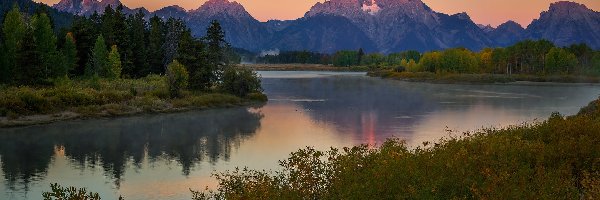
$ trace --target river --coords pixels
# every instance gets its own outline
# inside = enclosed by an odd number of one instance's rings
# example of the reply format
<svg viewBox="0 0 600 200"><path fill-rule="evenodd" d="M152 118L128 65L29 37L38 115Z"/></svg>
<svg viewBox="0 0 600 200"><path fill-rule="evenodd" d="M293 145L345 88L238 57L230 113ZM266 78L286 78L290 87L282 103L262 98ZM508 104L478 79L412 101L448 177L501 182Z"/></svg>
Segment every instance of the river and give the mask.
<svg viewBox="0 0 600 200"><path fill-rule="evenodd" d="M149 199L188 199L192 196L188 189L201 190L207 186L214 188L217 182L210 177L211 173L246 166L253 169L277 169L277 161L284 159L293 151L308 146L323 150L333 147L342 147L363 144L377 145L392 137L406 140L409 145L414 146L465 131L540 122L554 112L571 115L600 95L600 85L584 84L538 84L534 83L467 85L413 83L366 77L364 73L322 72L261 72L264 89L270 100L266 105L243 108L218 109L171 114L145 115L112 119L82 120L19 128L0 129L0 199L41 199L42 191L49 191L51 182L66 186L85 187L100 194L105 199L116 199L120 194L128 200Z"/></svg>

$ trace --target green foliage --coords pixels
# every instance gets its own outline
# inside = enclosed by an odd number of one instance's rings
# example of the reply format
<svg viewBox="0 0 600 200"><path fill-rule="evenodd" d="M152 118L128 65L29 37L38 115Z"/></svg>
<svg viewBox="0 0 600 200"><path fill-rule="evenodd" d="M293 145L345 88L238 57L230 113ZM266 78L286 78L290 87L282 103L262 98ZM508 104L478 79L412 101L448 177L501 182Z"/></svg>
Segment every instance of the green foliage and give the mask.
<svg viewBox="0 0 600 200"><path fill-rule="evenodd" d="M578 60L574 54L570 53L564 49L553 47L547 54L545 60L546 64L545 67L545 71L550 74L563 73L567 73L572 72L574 67L578 64Z"/></svg>
<svg viewBox="0 0 600 200"><path fill-rule="evenodd" d="M187 70L190 74L190 87L194 89L201 90L209 90L216 81L217 78L213 72L214 66L210 67L205 59L202 59L206 56L204 52L205 45L201 41L193 37L191 31L187 30L182 33L179 43L179 52L176 58L180 63L187 67Z"/></svg>
<svg viewBox="0 0 600 200"><path fill-rule="evenodd" d="M421 57L421 53L417 51L403 51L405 52L395 53L389 54L387 57L387 63L391 65L399 65L402 59L403 60L411 60L411 59L418 63L419 62Z"/></svg>
<svg viewBox="0 0 600 200"><path fill-rule="evenodd" d="M51 192L45 192L41 195L44 199L45 200L99 200L101 199L98 193L89 192L89 194L86 189L87 188L82 188L78 189L74 187L62 187L55 183L56 184L51 184ZM121 199L123 198L118 198Z"/></svg>
<svg viewBox="0 0 600 200"><path fill-rule="evenodd" d="M19 53L21 49L23 41L23 37L26 30L25 21L18 7L15 5L12 10L7 13L5 17L2 30L3 32L4 43L4 47L3 51L5 51L4 57L2 61L4 66L3 72L7 72L0 74L0 78L1 82L7 82L9 83L14 81L13 79L18 67L17 61L19 57Z"/></svg>
<svg viewBox="0 0 600 200"><path fill-rule="evenodd" d="M58 54L57 47L57 40L52 28L50 19L45 13L34 15L31 20L33 31L33 39L35 46L36 55L39 55L39 61L41 66L43 77L39 77L44 79L60 77L67 75L67 68L60 62L60 58ZM39 80L35 80L35 82L39 82Z"/></svg>
<svg viewBox="0 0 600 200"><path fill-rule="evenodd" d="M331 59L329 55L320 53L305 51L284 51L274 55L262 55L258 57L256 63L283 64L287 64L291 63L296 64L331 64Z"/></svg>
<svg viewBox="0 0 600 200"><path fill-rule="evenodd" d="M78 61L79 59L77 54L78 54L76 45L75 40L73 36L73 33L70 32L66 34L65 38L65 42L62 49L62 53L64 58L64 66L65 74L76 69L78 65Z"/></svg>
<svg viewBox="0 0 600 200"><path fill-rule="evenodd" d="M436 71L446 72L469 73L473 73L477 71L478 64L477 59L473 53L466 49L462 49L458 48L456 49L449 49L444 51L441 56L441 63L440 68L437 68Z"/></svg>
<svg viewBox="0 0 600 200"><path fill-rule="evenodd" d="M120 55L118 49L116 45L113 45L109 54L108 55L108 61L107 66L104 72L104 76L107 78L112 79L120 78L122 69L122 67Z"/></svg>
<svg viewBox="0 0 600 200"><path fill-rule="evenodd" d="M223 81L219 88L226 92L235 95L239 97L246 97L249 93L262 92L261 81L256 72L246 68L236 68L230 67L225 70L223 77Z"/></svg>
<svg viewBox="0 0 600 200"><path fill-rule="evenodd" d="M185 67L176 60L174 62L168 65L167 70L167 80L168 84L169 92L172 98L179 97L181 96L181 92L182 90L187 88L188 84L189 75L188 72Z"/></svg>
<svg viewBox="0 0 600 200"><path fill-rule="evenodd" d="M207 29L204 39L207 45L206 56L207 65L205 66L207 71L211 72L215 79L211 81L217 82L221 81L222 76L224 72L224 67L228 62L225 58L225 50L230 47L225 40L225 34L219 22L213 19Z"/></svg>
<svg viewBox="0 0 600 200"><path fill-rule="evenodd" d="M436 70L441 68L442 64L441 60L442 54L439 52L434 51L432 52L428 52L423 54L419 63L420 67L424 70L430 72L435 72Z"/></svg>
<svg viewBox="0 0 600 200"><path fill-rule="evenodd" d="M41 53L37 47L35 38L34 31L31 27L26 29L21 45L17 59L18 68L14 68L16 77L16 84L23 84L27 85L44 84L47 79L47 71L43 63Z"/></svg>
<svg viewBox="0 0 600 200"><path fill-rule="evenodd" d="M593 57L592 58L590 62L591 64L591 71L597 74L600 74L600 52L595 52Z"/></svg>
<svg viewBox="0 0 600 200"><path fill-rule="evenodd" d="M107 69L108 63L108 51L106 47L106 43L104 38L103 35L99 35L96 40L94 47L91 54L92 54L90 61L86 66L85 74L88 76L98 76L103 75L102 73Z"/></svg>
<svg viewBox="0 0 600 200"><path fill-rule="evenodd" d="M372 54L363 55L361 59L361 65L366 66L368 66L372 68L376 68L382 66L385 62L385 55L378 53L370 53Z"/></svg>
<svg viewBox="0 0 600 200"><path fill-rule="evenodd" d="M124 71L124 74L130 77L142 77L148 75L150 72L148 60L147 40L148 40L146 31L147 33L148 26L146 21L145 16L142 10L138 10L138 12L132 15L129 15L126 20L127 34L127 42L120 44L126 46L119 46L122 50L126 51L124 55L129 56L127 61L123 61L128 65L132 65Z"/></svg>
<svg viewBox="0 0 600 200"><path fill-rule="evenodd" d="M149 22L148 51L148 59L149 69L150 73L155 74L163 74L165 71L162 58L165 54L164 50L162 47L165 41L165 31L165 25L162 19L157 16L153 16Z"/></svg>
<svg viewBox="0 0 600 200"><path fill-rule="evenodd" d="M595 110L596 115L578 115L565 118L555 113L546 122L503 129L494 129L473 133L465 133L460 137L453 137L442 139L434 144L427 142L420 147L410 148L402 141L392 139L375 148L364 145L348 148L320 151L310 147L292 153L288 159L280 162L281 170L271 172L243 169L214 174L220 185L215 191L193 192L194 199L538 199L592 199L597 198L600 168L600 123L597 117L598 110Z"/></svg>
<svg viewBox="0 0 600 200"><path fill-rule="evenodd" d="M338 51L333 55L332 62L334 66L343 67L347 67L352 66L359 65L359 59L358 52L354 51Z"/></svg>

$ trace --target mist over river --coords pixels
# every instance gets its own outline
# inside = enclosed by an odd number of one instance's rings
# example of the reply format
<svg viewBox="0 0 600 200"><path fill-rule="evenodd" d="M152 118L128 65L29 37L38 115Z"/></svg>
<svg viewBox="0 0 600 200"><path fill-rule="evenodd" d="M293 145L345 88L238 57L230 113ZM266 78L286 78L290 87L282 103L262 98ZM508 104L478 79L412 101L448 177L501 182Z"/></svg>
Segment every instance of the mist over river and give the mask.
<svg viewBox="0 0 600 200"><path fill-rule="evenodd" d="M293 151L310 145L322 151L332 147L342 147L363 144L377 145L391 137L403 139L413 146L448 136L448 130L459 132L494 127L503 127L544 120L554 112L571 116L600 95L600 84L571 84L529 83L472 85L433 84L405 82L368 77L363 73L335 72L261 72L263 87L270 101L262 106L208 110L169 114L144 115L111 119L82 120L19 128L0 129L0 199L41 199L42 191L49 191L51 182L66 186L85 187L100 194L103 199L116 199L120 194L128 200L155 199L190 199L190 189L199 190L217 185L210 173L247 166L253 169L276 169L278 160L284 159Z"/></svg>

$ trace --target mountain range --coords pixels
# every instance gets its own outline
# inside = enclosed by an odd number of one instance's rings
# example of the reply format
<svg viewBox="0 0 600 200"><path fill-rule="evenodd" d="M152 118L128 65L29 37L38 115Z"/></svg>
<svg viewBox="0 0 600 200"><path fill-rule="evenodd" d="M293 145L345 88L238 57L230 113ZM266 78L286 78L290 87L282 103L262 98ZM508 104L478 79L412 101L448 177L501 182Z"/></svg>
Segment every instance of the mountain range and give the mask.
<svg viewBox="0 0 600 200"><path fill-rule="evenodd" d="M184 19L195 36L203 36L210 21L218 19L226 33L226 38L233 46L253 51L260 51L273 49L286 50L305 50L328 53L334 52L338 50L363 48L366 52L377 52L388 53L409 50L428 51L456 47L463 47L473 50L480 50L486 47L508 46L524 39L546 39L562 46L577 43L585 43L596 49L600 49L600 12L594 11L581 4L565 1L554 3L526 28L513 21L509 21L495 28L474 23L466 12L450 15L434 11L420 0L332 0L316 4L302 17L296 20L275 20L261 22L252 17L241 4L227 0L209 0L204 4L195 10L186 10L177 6L170 6L151 12L143 8L132 9L125 7L124 12L129 13L142 11L148 16L155 15L164 18L172 17ZM106 6L116 6L122 3L118 0L62 0L51 7L59 10L79 15L89 15L95 12L101 13Z"/></svg>

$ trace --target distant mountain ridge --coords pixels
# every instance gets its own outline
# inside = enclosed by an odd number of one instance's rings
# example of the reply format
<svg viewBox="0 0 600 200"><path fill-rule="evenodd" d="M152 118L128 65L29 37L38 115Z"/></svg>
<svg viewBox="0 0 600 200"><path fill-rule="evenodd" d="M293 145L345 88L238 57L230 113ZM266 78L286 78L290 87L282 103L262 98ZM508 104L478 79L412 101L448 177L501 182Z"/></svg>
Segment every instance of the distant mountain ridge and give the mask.
<svg viewBox="0 0 600 200"><path fill-rule="evenodd" d="M511 20L495 28L475 24L466 13L450 15L434 11L420 0L331 0L315 4L303 17L296 20L260 22L251 16L241 4L227 0L209 0L197 9L187 11L179 6L169 6L152 12L139 8L149 16L155 15L165 18L172 17L184 19L196 36L202 36L210 21L219 20L226 33L226 38L233 46L254 51L274 49L285 50L308 50L329 53L339 50L362 48L370 52L376 51L386 53L408 50L428 51L456 47L464 47L474 50L479 50L486 47L507 46L524 39L547 39L559 45L566 45L583 42L596 49L600 49L600 13L592 10L581 4L564 1L551 4L549 10L542 12L539 19L535 20L526 29ZM107 5L114 6L121 4L119 0L62 0L53 7L59 10L81 15L89 15L95 12L101 13ZM123 8L126 13L135 12L139 9Z"/></svg>

